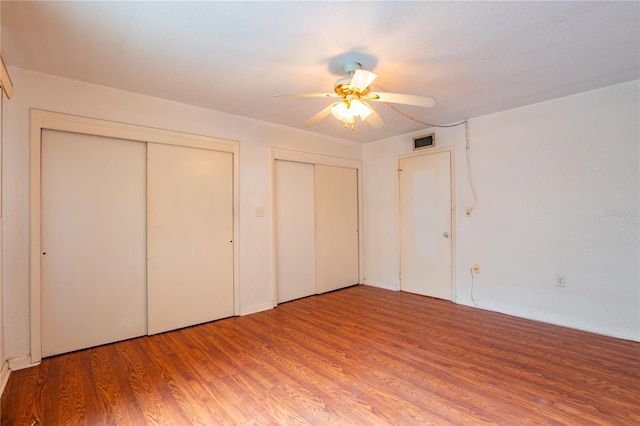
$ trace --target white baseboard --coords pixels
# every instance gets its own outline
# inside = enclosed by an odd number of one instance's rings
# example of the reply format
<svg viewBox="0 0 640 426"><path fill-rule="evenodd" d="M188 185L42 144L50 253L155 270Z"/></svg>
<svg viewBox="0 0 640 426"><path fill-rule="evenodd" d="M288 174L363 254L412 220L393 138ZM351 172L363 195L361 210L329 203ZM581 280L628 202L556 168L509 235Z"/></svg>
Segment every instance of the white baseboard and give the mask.
<svg viewBox="0 0 640 426"><path fill-rule="evenodd" d="M394 283L389 283L381 282L373 280L365 279L364 281L364 285L367 285L393 291L399 291L399 287Z"/></svg>
<svg viewBox="0 0 640 426"><path fill-rule="evenodd" d="M535 311L514 309L514 307L508 307L484 301L480 303L467 300L458 300L457 303L485 310L501 313L508 315L560 326L621 339L640 342L640 334L636 331L608 326L606 325L573 320L565 318L561 318L554 315Z"/></svg>
<svg viewBox="0 0 640 426"><path fill-rule="evenodd" d="M251 314L260 312L272 309L275 307L272 303L266 303L262 304L256 305L241 309L240 316L250 315Z"/></svg>
<svg viewBox="0 0 640 426"><path fill-rule="evenodd" d="M8 364L9 363L5 361L0 370L0 396L2 396L3 392L8 381L9 376L10 374L10 370Z"/></svg>
<svg viewBox="0 0 640 426"><path fill-rule="evenodd" d="M30 354L22 357L13 358L8 360L8 367L11 371L15 371L36 366L40 364L40 362L32 363Z"/></svg>

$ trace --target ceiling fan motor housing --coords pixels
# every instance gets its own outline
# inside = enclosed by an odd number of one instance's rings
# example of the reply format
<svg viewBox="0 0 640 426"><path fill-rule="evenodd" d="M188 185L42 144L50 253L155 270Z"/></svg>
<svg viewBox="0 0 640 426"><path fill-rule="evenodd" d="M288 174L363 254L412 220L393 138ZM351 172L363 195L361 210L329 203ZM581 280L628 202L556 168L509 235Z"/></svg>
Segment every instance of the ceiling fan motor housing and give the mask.
<svg viewBox="0 0 640 426"><path fill-rule="evenodd" d="M335 93L342 97L346 97L350 95L359 97L366 94L370 92L370 87L368 87L362 92L358 92L354 91L349 88L351 80L349 76L348 78L343 78L337 81L334 85L334 89Z"/></svg>
<svg viewBox="0 0 640 426"><path fill-rule="evenodd" d="M356 61L347 61L344 66L344 70L348 76L340 79L335 82L334 86L334 90L339 96L344 97L351 95L363 95L369 92L368 86L363 92L354 93L349 87L354 74L357 70L361 69L361 64Z"/></svg>
<svg viewBox="0 0 640 426"><path fill-rule="evenodd" d="M355 72L357 70L361 68L361 64L359 62L355 61L350 61L344 64L344 71L348 74L346 75L352 76Z"/></svg>

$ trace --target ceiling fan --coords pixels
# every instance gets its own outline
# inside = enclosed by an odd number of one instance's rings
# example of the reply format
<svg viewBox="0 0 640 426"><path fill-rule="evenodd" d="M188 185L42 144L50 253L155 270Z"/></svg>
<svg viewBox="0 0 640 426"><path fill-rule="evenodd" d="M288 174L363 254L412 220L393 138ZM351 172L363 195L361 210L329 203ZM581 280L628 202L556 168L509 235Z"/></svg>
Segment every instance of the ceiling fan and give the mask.
<svg viewBox="0 0 640 426"><path fill-rule="evenodd" d="M425 107L432 107L436 104L434 97L429 97L383 92L371 92L370 84L378 77L376 73L361 69L361 64L356 61L350 61L345 64L344 69L348 76L337 81L334 85L334 93L311 93L289 94L276 94L275 97L318 97L341 98L341 100L330 105L322 110L305 123L305 127L312 126L328 116L332 115L344 123L346 129L350 123L352 131L355 129L355 120L358 116L362 121L366 121L374 128L380 128L386 124L366 101L393 103Z"/></svg>

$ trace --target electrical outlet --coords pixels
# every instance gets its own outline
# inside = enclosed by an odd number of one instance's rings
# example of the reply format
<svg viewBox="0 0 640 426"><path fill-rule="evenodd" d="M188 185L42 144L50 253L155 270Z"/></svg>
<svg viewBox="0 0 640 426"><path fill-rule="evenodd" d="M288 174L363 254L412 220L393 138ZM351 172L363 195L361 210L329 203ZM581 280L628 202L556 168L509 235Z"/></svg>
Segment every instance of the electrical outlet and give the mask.
<svg viewBox="0 0 640 426"><path fill-rule="evenodd" d="M555 286L558 287L565 287L566 285L566 279L565 275L557 274L556 273L555 280Z"/></svg>
<svg viewBox="0 0 640 426"><path fill-rule="evenodd" d="M474 264L472 268L473 269L473 273L475 274L479 274L480 272L480 264Z"/></svg>

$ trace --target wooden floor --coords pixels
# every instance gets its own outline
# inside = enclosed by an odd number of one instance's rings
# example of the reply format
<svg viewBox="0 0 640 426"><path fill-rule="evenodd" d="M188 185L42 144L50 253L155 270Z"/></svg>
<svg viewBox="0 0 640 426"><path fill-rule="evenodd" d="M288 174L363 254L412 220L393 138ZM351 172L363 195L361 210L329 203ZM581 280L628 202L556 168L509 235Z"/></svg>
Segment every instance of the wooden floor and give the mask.
<svg viewBox="0 0 640 426"><path fill-rule="evenodd" d="M495 424L640 425L640 343L620 340L497 314L424 297L358 285L340 291L283 304L273 310L48 358L38 367L12 372L1 401L1 425L31 425L37 417L40 425L82 425L295 424L382 425L447 424L464 425Z"/></svg>

